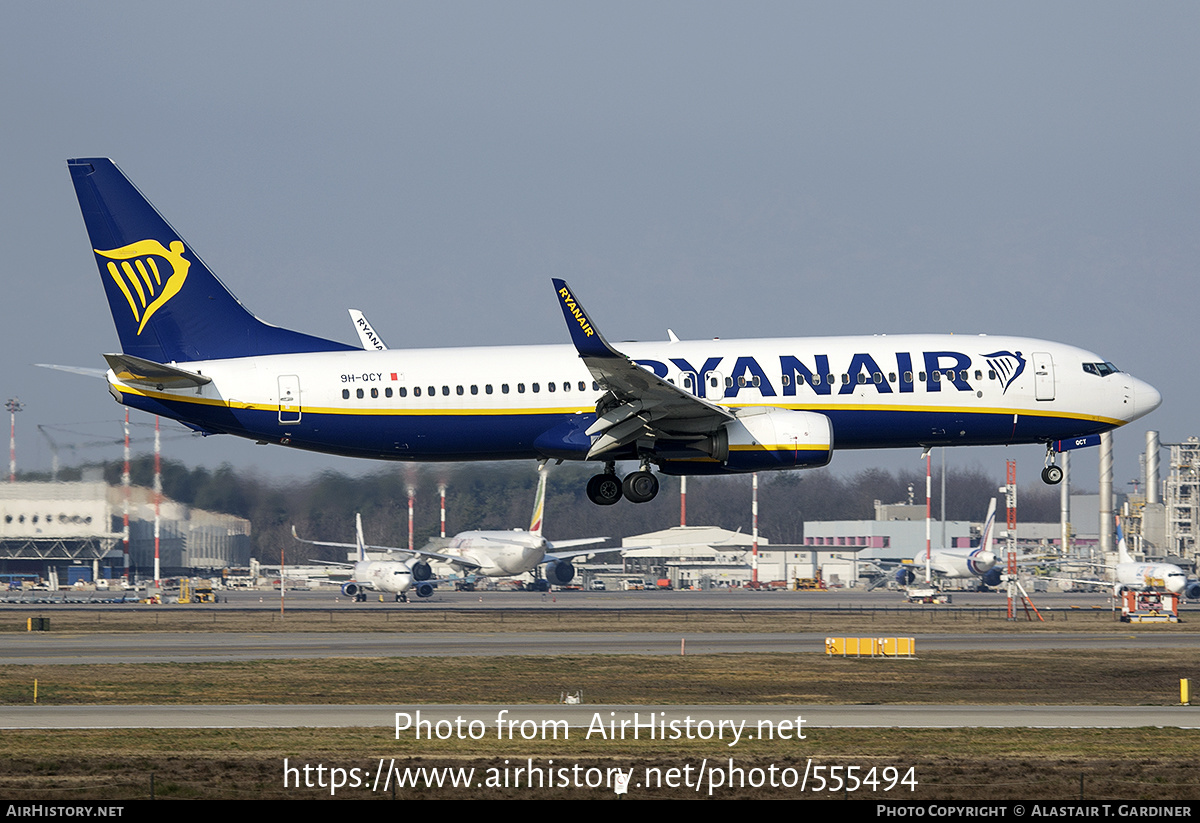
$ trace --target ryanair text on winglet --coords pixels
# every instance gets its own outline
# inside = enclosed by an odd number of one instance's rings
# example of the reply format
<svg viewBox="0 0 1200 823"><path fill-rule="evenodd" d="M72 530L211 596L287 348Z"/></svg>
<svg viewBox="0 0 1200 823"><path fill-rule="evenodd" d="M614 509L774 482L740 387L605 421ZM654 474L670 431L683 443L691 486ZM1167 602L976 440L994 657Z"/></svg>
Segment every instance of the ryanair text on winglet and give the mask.
<svg viewBox="0 0 1200 823"><path fill-rule="evenodd" d="M583 312L578 306L568 289L564 287L558 290L563 299L565 304L572 315L579 323L582 331L589 337L593 335L593 330L589 320Z"/></svg>

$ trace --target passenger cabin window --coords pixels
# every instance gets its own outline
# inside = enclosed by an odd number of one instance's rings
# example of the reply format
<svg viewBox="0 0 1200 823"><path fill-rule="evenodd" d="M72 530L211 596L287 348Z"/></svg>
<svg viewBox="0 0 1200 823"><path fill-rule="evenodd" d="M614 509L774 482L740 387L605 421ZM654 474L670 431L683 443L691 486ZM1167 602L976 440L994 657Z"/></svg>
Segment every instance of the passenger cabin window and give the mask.
<svg viewBox="0 0 1200 823"><path fill-rule="evenodd" d="M342 398L345 399L349 399L350 397L350 393L349 389L343 389L342 394Z"/></svg>
<svg viewBox="0 0 1200 823"><path fill-rule="evenodd" d="M492 384L486 384L485 387L485 393L489 395L493 394L493 388Z"/></svg>
<svg viewBox="0 0 1200 823"><path fill-rule="evenodd" d="M503 394L508 394L510 390L509 388L509 384L502 384L501 390Z"/></svg>
<svg viewBox="0 0 1200 823"><path fill-rule="evenodd" d="M376 399L379 397L379 393L378 388L373 387L370 391L372 399Z"/></svg>
<svg viewBox="0 0 1200 823"><path fill-rule="evenodd" d="M356 390L356 395L358 399L362 399L364 396L364 390L360 388Z"/></svg>

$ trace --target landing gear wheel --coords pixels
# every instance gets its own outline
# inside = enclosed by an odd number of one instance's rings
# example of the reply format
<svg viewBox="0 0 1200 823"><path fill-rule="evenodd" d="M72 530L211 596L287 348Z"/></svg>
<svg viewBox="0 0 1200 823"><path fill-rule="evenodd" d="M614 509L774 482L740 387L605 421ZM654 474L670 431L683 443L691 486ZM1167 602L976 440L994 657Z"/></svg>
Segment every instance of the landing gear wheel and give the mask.
<svg viewBox="0 0 1200 823"><path fill-rule="evenodd" d="M1043 469L1041 477L1044 483L1051 485L1058 485L1063 479L1064 474L1062 468L1056 465L1050 465Z"/></svg>
<svg viewBox="0 0 1200 823"><path fill-rule="evenodd" d="M588 482L586 490L587 495L594 504L607 506L614 504L620 500L622 495L622 484L615 474L603 473L592 477Z"/></svg>
<svg viewBox="0 0 1200 823"><path fill-rule="evenodd" d="M640 470L626 476L622 484L624 496L631 502L636 503L648 502L654 499L660 487L657 478L650 471Z"/></svg>

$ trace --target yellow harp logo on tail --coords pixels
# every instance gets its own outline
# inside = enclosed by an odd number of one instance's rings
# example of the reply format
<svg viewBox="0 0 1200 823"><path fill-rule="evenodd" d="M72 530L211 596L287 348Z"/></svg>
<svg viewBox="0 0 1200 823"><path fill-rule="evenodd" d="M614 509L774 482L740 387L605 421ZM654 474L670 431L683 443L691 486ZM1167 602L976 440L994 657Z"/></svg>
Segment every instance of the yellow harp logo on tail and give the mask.
<svg viewBox="0 0 1200 823"><path fill-rule="evenodd" d="M95 249L95 253L110 259L106 269L127 300L135 319L139 324L136 334L140 335L150 317L178 293L186 279L190 263L183 258L184 244L177 240L171 242L168 249L158 241L147 239L108 251ZM160 271L160 261L164 261L171 266L170 274Z"/></svg>

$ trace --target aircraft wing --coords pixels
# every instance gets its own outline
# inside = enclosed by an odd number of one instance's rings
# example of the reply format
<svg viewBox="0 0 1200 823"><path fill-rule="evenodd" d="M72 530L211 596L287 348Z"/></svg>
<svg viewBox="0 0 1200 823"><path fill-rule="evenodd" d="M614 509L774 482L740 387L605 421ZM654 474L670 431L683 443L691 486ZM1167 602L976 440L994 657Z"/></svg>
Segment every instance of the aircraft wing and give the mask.
<svg viewBox="0 0 1200 823"><path fill-rule="evenodd" d="M569 551L558 551L553 549L562 546L597 544L606 541L610 538L592 538L576 540L559 541L555 543L548 543L548 548L555 551L546 551L542 563L566 560L582 556L591 555L610 550L597 548L583 549L577 549Z"/></svg>
<svg viewBox="0 0 1200 823"><path fill-rule="evenodd" d="M598 537L594 538L588 538L552 541L547 541L547 548L551 551L556 551L560 548L567 548L576 546L595 545L605 542L611 538L605 537ZM579 554L594 553L599 550L592 550L585 552L576 552L572 554Z"/></svg>
<svg viewBox="0 0 1200 823"><path fill-rule="evenodd" d="M364 545L364 549L392 553L397 553L408 556L419 556L468 568L479 568L478 564L473 563L458 556L446 555L422 549L413 549L368 545ZM299 538L294 526L292 530L294 539L307 544L319 546L357 550L357 544L334 542L316 541Z"/></svg>
<svg viewBox="0 0 1200 823"><path fill-rule="evenodd" d="M366 545L365 549L407 555L416 555L440 562L458 565L467 568L478 568L479 565L456 555L448 555L424 549L412 549L370 545Z"/></svg>
<svg viewBox="0 0 1200 823"><path fill-rule="evenodd" d="M585 432L590 436L600 435L592 444L587 457L594 458L640 439L664 436L684 439L708 434L736 416L731 411L697 396L655 375L612 347L595 326L564 280L554 278L553 282L576 349L595 380L607 392L597 405L598 420Z"/></svg>

